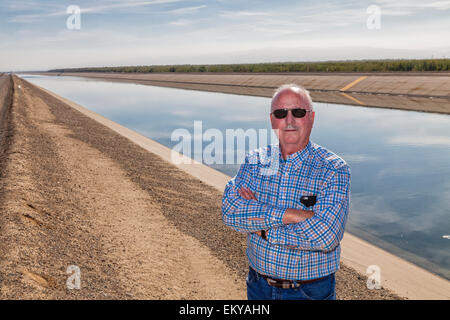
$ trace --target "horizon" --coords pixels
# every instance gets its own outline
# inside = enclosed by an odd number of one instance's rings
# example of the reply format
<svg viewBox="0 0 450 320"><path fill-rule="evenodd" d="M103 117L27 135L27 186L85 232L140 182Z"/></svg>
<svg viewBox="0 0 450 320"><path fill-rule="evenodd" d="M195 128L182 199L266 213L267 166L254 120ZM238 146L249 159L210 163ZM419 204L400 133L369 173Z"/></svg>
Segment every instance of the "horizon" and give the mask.
<svg viewBox="0 0 450 320"><path fill-rule="evenodd" d="M67 68L165 65L196 65L323 62L329 61L393 60L410 59L438 59L450 57L450 44L448 40L450 1L431 1L425 4L417 0L403 0L392 3L386 0L341 1L327 0L318 4L311 0L268 2L253 0L244 3L234 0L223 1L180 0L126 1L111 0L87 1L59 1L7 0L0 3L0 70L16 72Z"/></svg>
<svg viewBox="0 0 450 320"><path fill-rule="evenodd" d="M72 69L106 68L138 67L143 67L174 66L215 66L226 65L269 64L303 64L312 63L310 64L319 63L335 63L368 62L393 61L410 61L433 60L449 60L450 58L443 57L445 58L426 58L408 59L404 58L394 59L377 59L333 60L304 61L284 61L266 62L244 63L228 63L206 64L171 64L149 65L125 65L103 66L82 67L68 68L59 68L44 70L28 70L18 71L16 73L37 72L51 72L55 70L65 70L69 71ZM426 73L439 73L441 72L448 73L448 71L390 71L392 72L399 73L404 72L409 73L413 72ZM9 72L15 73L16 71L10 70L4 71L0 70L0 73L4 73ZM330 73L336 72L341 73L350 73L346 71L334 71ZM323 73L318 71L311 71L310 73ZM353 73L367 73L362 71L356 71ZM389 71L377 71L377 73L384 73ZM296 71L293 73L305 73L300 71ZM209 73L207 71L200 73Z"/></svg>

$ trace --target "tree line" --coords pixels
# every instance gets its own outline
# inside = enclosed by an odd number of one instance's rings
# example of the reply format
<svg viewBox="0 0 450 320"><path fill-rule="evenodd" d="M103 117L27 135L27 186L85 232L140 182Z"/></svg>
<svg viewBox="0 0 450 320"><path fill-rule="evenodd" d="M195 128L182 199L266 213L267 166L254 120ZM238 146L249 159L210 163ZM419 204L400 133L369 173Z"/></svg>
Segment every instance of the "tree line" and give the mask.
<svg viewBox="0 0 450 320"><path fill-rule="evenodd" d="M191 73L212 72L231 73L235 72L244 73L273 73L296 72L419 72L430 71L434 72L445 71L450 71L450 59L416 59L412 60L369 60L347 61L304 62L267 63L239 64L183 65L159 65L137 66L101 67L69 68L57 69L49 70L49 72L109 72L132 73L163 73L167 72L182 73Z"/></svg>

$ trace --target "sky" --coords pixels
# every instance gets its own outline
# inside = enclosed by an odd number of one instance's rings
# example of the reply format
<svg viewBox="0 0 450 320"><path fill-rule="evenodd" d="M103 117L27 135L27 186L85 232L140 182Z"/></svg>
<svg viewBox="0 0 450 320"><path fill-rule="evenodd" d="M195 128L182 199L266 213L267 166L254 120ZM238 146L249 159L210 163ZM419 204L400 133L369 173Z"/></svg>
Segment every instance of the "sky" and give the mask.
<svg viewBox="0 0 450 320"><path fill-rule="evenodd" d="M53 68L137 65L247 63L294 61L309 61L402 58L450 58L450 0L367 0L351 1L324 0L320 1L304 0L292 1L286 0L270 1L248 0L153 0L149 1L129 0L100 0L96 1L76 0L47 0L43 1L25 0L0 0L0 71L48 70ZM81 9L78 16L74 10L67 12L71 5Z"/></svg>

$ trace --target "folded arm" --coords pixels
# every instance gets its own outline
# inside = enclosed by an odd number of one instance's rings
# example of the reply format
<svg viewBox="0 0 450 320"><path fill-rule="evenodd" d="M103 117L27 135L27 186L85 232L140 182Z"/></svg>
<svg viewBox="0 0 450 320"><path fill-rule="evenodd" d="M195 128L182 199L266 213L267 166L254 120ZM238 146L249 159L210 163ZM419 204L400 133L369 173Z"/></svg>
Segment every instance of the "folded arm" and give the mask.
<svg viewBox="0 0 450 320"><path fill-rule="evenodd" d="M285 209L258 202L255 197L245 196L242 194L243 190L247 190L254 194L250 188L252 176L252 166L246 157L245 163L241 167L236 177L230 180L226 186L222 200L222 218L225 224L240 232L245 232L250 233L283 225L282 220Z"/></svg>
<svg viewBox="0 0 450 320"><path fill-rule="evenodd" d="M245 232L250 233L283 225L282 220L285 210L284 208L280 208L260 203L254 199L246 199L239 194L239 186L238 188L233 180L227 184L222 201L222 218L225 224L239 232Z"/></svg>
<svg viewBox="0 0 450 320"><path fill-rule="evenodd" d="M256 232L260 234L260 230L266 230L275 227L280 227L287 224L298 223L306 219L311 217L313 213L309 211L282 208L269 205L258 202L258 201L250 187L250 180L252 176L251 167L247 160L241 167L237 175L227 184L222 201L222 218L225 224L240 232Z"/></svg>
<svg viewBox="0 0 450 320"><path fill-rule="evenodd" d="M345 225L347 219L349 206L350 180L350 172L348 166L344 166L332 172L317 197L317 202L313 208L313 216L300 222L270 229L268 232L268 241L277 245L282 245L304 250L310 250L331 251L337 246L343 237Z"/></svg>
<svg viewBox="0 0 450 320"><path fill-rule="evenodd" d="M292 224L298 223L310 218L314 215L314 211L309 211L298 209L289 208L285 210L283 215L282 220L283 225ZM238 190L241 197L248 200L253 200L257 201L257 200L254 194L250 189L246 188L242 188ZM267 229L263 229L256 232L259 236L263 236L262 235L261 231L268 231ZM248 218L255 221L263 220L263 218Z"/></svg>

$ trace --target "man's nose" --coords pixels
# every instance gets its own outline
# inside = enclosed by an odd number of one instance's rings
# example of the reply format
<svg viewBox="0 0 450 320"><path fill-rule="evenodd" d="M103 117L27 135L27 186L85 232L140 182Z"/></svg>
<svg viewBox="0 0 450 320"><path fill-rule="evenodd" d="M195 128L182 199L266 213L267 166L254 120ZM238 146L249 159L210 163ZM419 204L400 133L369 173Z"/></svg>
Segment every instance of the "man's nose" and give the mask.
<svg viewBox="0 0 450 320"><path fill-rule="evenodd" d="M293 111L289 110L285 119L286 123L289 124L293 124L295 121L293 114L292 116L292 112Z"/></svg>

